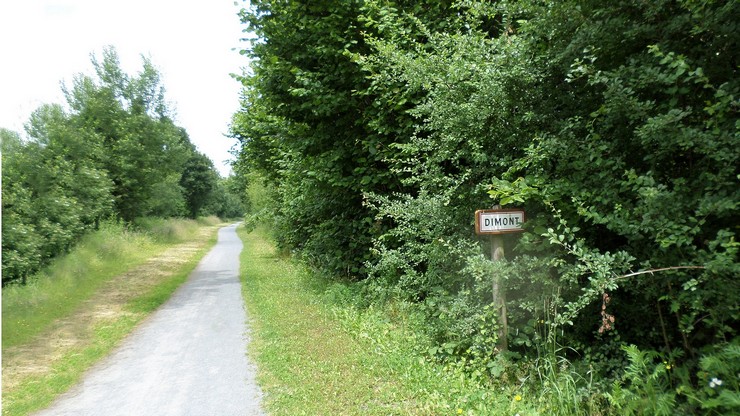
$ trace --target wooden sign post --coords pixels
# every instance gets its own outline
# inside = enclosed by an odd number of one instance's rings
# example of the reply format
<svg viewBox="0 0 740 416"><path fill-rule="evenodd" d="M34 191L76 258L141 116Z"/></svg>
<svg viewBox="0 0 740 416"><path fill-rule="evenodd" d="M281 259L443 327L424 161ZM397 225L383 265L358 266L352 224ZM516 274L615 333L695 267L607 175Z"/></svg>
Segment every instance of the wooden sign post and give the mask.
<svg viewBox="0 0 740 416"><path fill-rule="evenodd" d="M496 205L490 210L479 210L475 212L476 226L476 233L479 235L490 235L491 242L490 257L492 262L503 261L505 258L504 243L502 235L508 233L517 233L523 231L522 226L525 220L525 214L524 210L502 209L500 205ZM498 311L498 316L500 327L498 334L498 346L501 351L508 350L508 325L505 292L501 284L499 276L493 275L492 288L494 308Z"/></svg>

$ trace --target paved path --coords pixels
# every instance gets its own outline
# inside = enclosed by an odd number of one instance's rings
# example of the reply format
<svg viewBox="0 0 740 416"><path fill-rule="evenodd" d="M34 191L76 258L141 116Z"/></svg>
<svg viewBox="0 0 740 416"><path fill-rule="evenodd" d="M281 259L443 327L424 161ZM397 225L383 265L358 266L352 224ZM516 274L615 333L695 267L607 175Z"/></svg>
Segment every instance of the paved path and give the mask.
<svg viewBox="0 0 740 416"><path fill-rule="evenodd" d="M203 259L186 283L174 294L172 298L131 334L117 350L91 370L80 384L62 396L49 408L39 413L38 416L65 415L85 416L180 415L206 416L211 415L264 415L260 409L260 392L254 381L254 369L247 360L246 351L248 336L244 306L238 274L242 245L233 225L219 230L218 243Z"/></svg>

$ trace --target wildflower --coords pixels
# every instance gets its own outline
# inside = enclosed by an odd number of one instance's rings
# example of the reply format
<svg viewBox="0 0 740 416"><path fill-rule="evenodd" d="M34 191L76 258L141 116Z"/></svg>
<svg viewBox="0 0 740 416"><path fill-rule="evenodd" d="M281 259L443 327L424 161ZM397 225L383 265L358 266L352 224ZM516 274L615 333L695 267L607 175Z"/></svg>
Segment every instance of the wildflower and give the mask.
<svg viewBox="0 0 740 416"><path fill-rule="evenodd" d="M459 408L457 410L457 414L461 414L463 413L463 409Z"/></svg>
<svg viewBox="0 0 740 416"><path fill-rule="evenodd" d="M712 378L709 384L709 385L711 388L715 388L722 385L723 381L722 380L715 377L713 378Z"/></svg>
<svg viewBox="0 0 740 416"><path fill-rule="evenodd" d="M514 397L515 401L521 401L522 399L522 397L518 394Z"/></svg>

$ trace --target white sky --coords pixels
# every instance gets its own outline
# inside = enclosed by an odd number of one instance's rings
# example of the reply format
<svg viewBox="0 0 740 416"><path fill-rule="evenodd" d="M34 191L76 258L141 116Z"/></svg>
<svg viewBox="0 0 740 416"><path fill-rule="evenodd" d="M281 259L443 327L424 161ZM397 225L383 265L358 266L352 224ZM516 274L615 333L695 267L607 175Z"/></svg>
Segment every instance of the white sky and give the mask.
<svg viewBox="0 0 740 416"><path fill-rule="evenodd" d="M70 85L75 73L93 74L90 54L102 57L102 49L109 44L116 48L124 71L133 75L141 70L141 54L148 56L161 74L167 100L176 114L176 124L184 127L199 150L209 156L224 177L231 169L223 162L231 157L228 151L236 141L225 137L232 114L238 110L240 85L228 74L240 72L249 62L237 51L247 46L241 41L243 27L237 15L240 8L248 5L242 0L73 0L0 0L0 126L21 132L32 111L42 104L51 103L66 104L61 89L61 81Z"/></svg>

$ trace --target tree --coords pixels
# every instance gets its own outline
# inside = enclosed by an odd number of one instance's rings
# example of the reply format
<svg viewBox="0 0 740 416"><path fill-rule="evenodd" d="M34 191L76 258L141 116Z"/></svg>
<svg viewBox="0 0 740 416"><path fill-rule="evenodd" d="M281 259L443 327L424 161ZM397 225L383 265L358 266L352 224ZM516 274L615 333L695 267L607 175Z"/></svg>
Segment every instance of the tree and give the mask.
<svg viewBox="0 0 740 416"><path fill-rule="evenodd" d="M75 79L71 88L65 88L68 103L72 110L72 120L78 127L94 134L106 149L101 161L114 183L114 194L117 214L127 221L146 214L155 186L170 176L181 172L183 165L189 156L192 145L183 138L181 130L170 120L164 98L164 91L160 83L159 75L151 63L145 59L142 71L135 77L130 77L121 70L116 50L110 47L103 51L102 61L92 58L96 74L95 78L80 74Z"/></svg>
<svg viewBox="0 0 740 416"><path fill-rule="evenodd" d="M3 128L0 131L0 136L2 147L2 251L3 283L23 279L29 271L37 268L42 260L40 247L42 243L40 236L36 235L33 225L30 220L32 209L30 192L23 185L24 172L20 169L27 156L20 135L16 132Z"/></svg>
<svg viewBox="0 0 740 416"><path fill-rule="evenodd" d="M61 105L43 105L32 114L26 126L28 138L23 141L17 133L2 130L3 186L3 283L25 279L56 256L68 250L86 232L96 227L101 219L116 216L128 221L144 215L178 216L187 214L184 192L188 192L188 212L195 216L207 197L207 191L215 186L213 167L205 156L198 154L184 129L176 126L170 119L158 73L152 64L145 58L142 71L134 77L122 72L115 49L106 48L101 61L93 57L95 76L77 75L71 87L64 90L70 110L69 114ZM186 173L185 163L191 161Z"/></svg>
<svg viewBox="0 0 740 416"><path fill-rule="evenodd" d="M3 146L3 283L24 279L59 254L65 252L86 232L96 227L100 220L112 214L112 183L105 172L97 162L100 150L84 131L79 130L70 125L69 118L59 105L44 105L33 113L27 126L29 138L28 142L21 142L17 135Z"/></svg>
<svg viewBox="0 0 740 416"><path fill-rule="evenodd" d="M179 183L183 190L187 210L191 218L196 218L207 203L213 192L218 187L218 175L211 160L203 154L195 151L185 165Z"/></svg>
<svg viewBox="0 0 740 416"><path fill-rule="evenodd" d="M362 276L373 236L378 232L372 213L364 201L367 192L388 193L401 190L398 174L390 168L397 151L393 144L405 140L414 131L410 117L405 113L413 101L399 84L388 84L371 76L356 60L369 51L362 31L376 32L392 19L386 19L380 24L368 17L376 12L360 1L319 3L302 1L288 2L257 1L251 3L252 9L242 11L242 19L258 38L247 52L253 57L252 75L242 78L245 87L243 110L234 117L232 133L243 144L238 163L245 169L259 170L277 192L277 223L282 231L279 238L283 245L303 250L320 265L336 273ZM444 12L447 2L399 2L405 7L429 16Z"/></svg>
<svg viewBox="0 0 740 416"><path fill-rule="evenodd" d="M207 215L215 215L223 219L229 219L243 217L247 211L243 200L245 196L243 188L239 186L238 181L235 176L230 176L226 178L218 178L216 186L206 204L201 211Z"/></svg>

